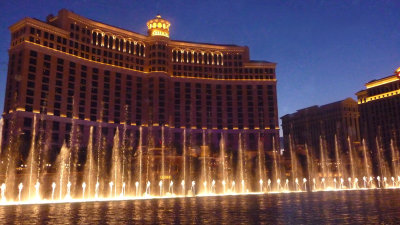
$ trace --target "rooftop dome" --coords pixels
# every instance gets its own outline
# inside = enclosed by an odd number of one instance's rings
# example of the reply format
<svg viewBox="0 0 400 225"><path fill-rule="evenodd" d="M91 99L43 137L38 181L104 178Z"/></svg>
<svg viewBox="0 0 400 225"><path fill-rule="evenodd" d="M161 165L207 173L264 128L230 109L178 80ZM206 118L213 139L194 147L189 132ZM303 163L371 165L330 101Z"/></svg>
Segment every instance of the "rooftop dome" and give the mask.
<svg viewBox="0 0 400 225"><path fill-rule="evenodd" d="M147 23L148 31L148 35L151 36L161 36L169 38L169 32L170 22L162 18L161 15L158 14L155 18L148 21Z"/></svg>

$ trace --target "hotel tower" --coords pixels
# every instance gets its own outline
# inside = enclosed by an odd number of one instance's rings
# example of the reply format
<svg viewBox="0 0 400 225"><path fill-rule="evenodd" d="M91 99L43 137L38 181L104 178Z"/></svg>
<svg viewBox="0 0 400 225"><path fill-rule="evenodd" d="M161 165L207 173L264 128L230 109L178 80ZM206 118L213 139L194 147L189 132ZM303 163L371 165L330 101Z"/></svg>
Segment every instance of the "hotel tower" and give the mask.
<svg viewBox="0 0 400 225"><path fill-rule="evenodd" d="M29 142L35 130L51 149L59 149L63 143L75 139L86 147L90 127L94 127L94 134L106 137L106 143L112 146L112 139L117 128L124 129L127 135L137 139L140 129L154 137L153 143L156 148L161 142L160 138L162 130L168 130L168 141L178 148L182 145L183 129L191 136L191 145L203 145L205 139L210 148L217 148L221 134L226 135L231 148L237 146L238 135L241 134L248 151L257 150L257 138L261 137L266 151L272 149L272 144L279 135L275 71L276 63L250 60L248 47L244 46L211 44L180 41L170 39L170 22L158 15L147 22L147 35L141 34L89 19L62 8L56 16L50 15L43 21L31 18L25 18L10 26L11 38L7 79L3 116L4 120L3 144L15 137ZM76 137L71 137L71 129L78 129Z"/></svg>

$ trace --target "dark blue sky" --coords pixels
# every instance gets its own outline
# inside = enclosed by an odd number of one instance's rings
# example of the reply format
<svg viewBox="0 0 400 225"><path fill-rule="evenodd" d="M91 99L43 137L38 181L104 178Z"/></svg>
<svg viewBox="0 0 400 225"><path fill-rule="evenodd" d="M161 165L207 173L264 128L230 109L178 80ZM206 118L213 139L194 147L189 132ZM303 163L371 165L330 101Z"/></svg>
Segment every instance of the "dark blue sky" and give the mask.
<svg viewBox="0 0 400 225"><path fill-rule="evenodd" d="M146 33L146 21L152 18L158 13L171 22L171 39L213 43L245 45L249 47L251 59L277 62L278 96L279 116L294 112L298 109L314 105L324 104L350 97L355 98L355 93L363 88L365 83L371 80L390 75L400 64L400 1L376 0L330 0L254 1L218 0L184 1L180 0L168 1L143 1L121 0L117 1L89 0L40 1L4 0L0 2L1 17L0 24L0 112L3 107L10 38L8 27L24 17L35 17L43 21L48 14L57 14L59 9L66 8L88 18L144 34Z"/></svg>

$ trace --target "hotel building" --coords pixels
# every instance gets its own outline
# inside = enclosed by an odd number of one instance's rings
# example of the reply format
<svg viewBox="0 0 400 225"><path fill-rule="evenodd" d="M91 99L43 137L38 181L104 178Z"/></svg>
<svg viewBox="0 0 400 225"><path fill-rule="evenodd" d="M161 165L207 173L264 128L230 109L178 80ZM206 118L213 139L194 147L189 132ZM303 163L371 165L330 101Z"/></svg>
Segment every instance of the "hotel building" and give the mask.
<svg viewBox="0 0 400 225"><path fill-rule="evenodd" d="M170 40L170 22L158 16L147 22L148 34L144 35L92 20L63 9L55 16L49 15L45 21L29 18L25 18L10 26L11 39L4 109L4 139L11 131L22 133L29 141L32 134L35 114L41 121L40 125L50 146L58 149L65 140L70 139L70 130L77 126L82 134L82 145L86 145L90 126L106 137L111 145L116 127L126 128L127 132L137 137L139 128L160 134L162 125L168 128L171 141L177 144L182 143L182 133L185 128L192 135L194 144L201 145L203 131L207 134L210 146L217 146L221 133L226 133L232 148L236 146L238 133L242 133L249 150L256 148L258 135L262 136L266 150L272 149L272 140L279 137L275 70L276 64L271 62L250 60L248 47L244 46L212 44ZM154 135L157 139L161 135Z"/></svg>
<svg viewBox="0 0 400 225"><path fill-rule="evenodd" d="M371 81L365 84L366 89L360 91L356 94L358 98L358 102L360 113L360 127L361 135L366 141L369 148L372 152L373 156L376 156L377 149L383 150L385 157L392 160L399 160L392 157L391 154L391 147L399 146L400 142L400 67L392 75L379 79Z"/></svg>

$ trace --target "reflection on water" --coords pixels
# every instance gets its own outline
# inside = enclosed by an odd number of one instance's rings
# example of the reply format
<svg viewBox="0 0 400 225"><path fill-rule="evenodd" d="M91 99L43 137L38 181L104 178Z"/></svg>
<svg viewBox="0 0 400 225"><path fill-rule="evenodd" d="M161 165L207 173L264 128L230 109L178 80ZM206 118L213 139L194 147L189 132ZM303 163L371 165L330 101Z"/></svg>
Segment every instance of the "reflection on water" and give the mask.
<svg viewBox="0 0 400 225"><path fill-rule="evenodd" d="M238 196L208 197L161 199L129 201L77 203L32 205L22 205L0 206L0 223L33 224L90 224L97 223L120 224L126 223L141 224L278 224L381 224L394 224L400 221L400 194L398 190L370 190L366 191L350 191L279 194Z"/></svg>

